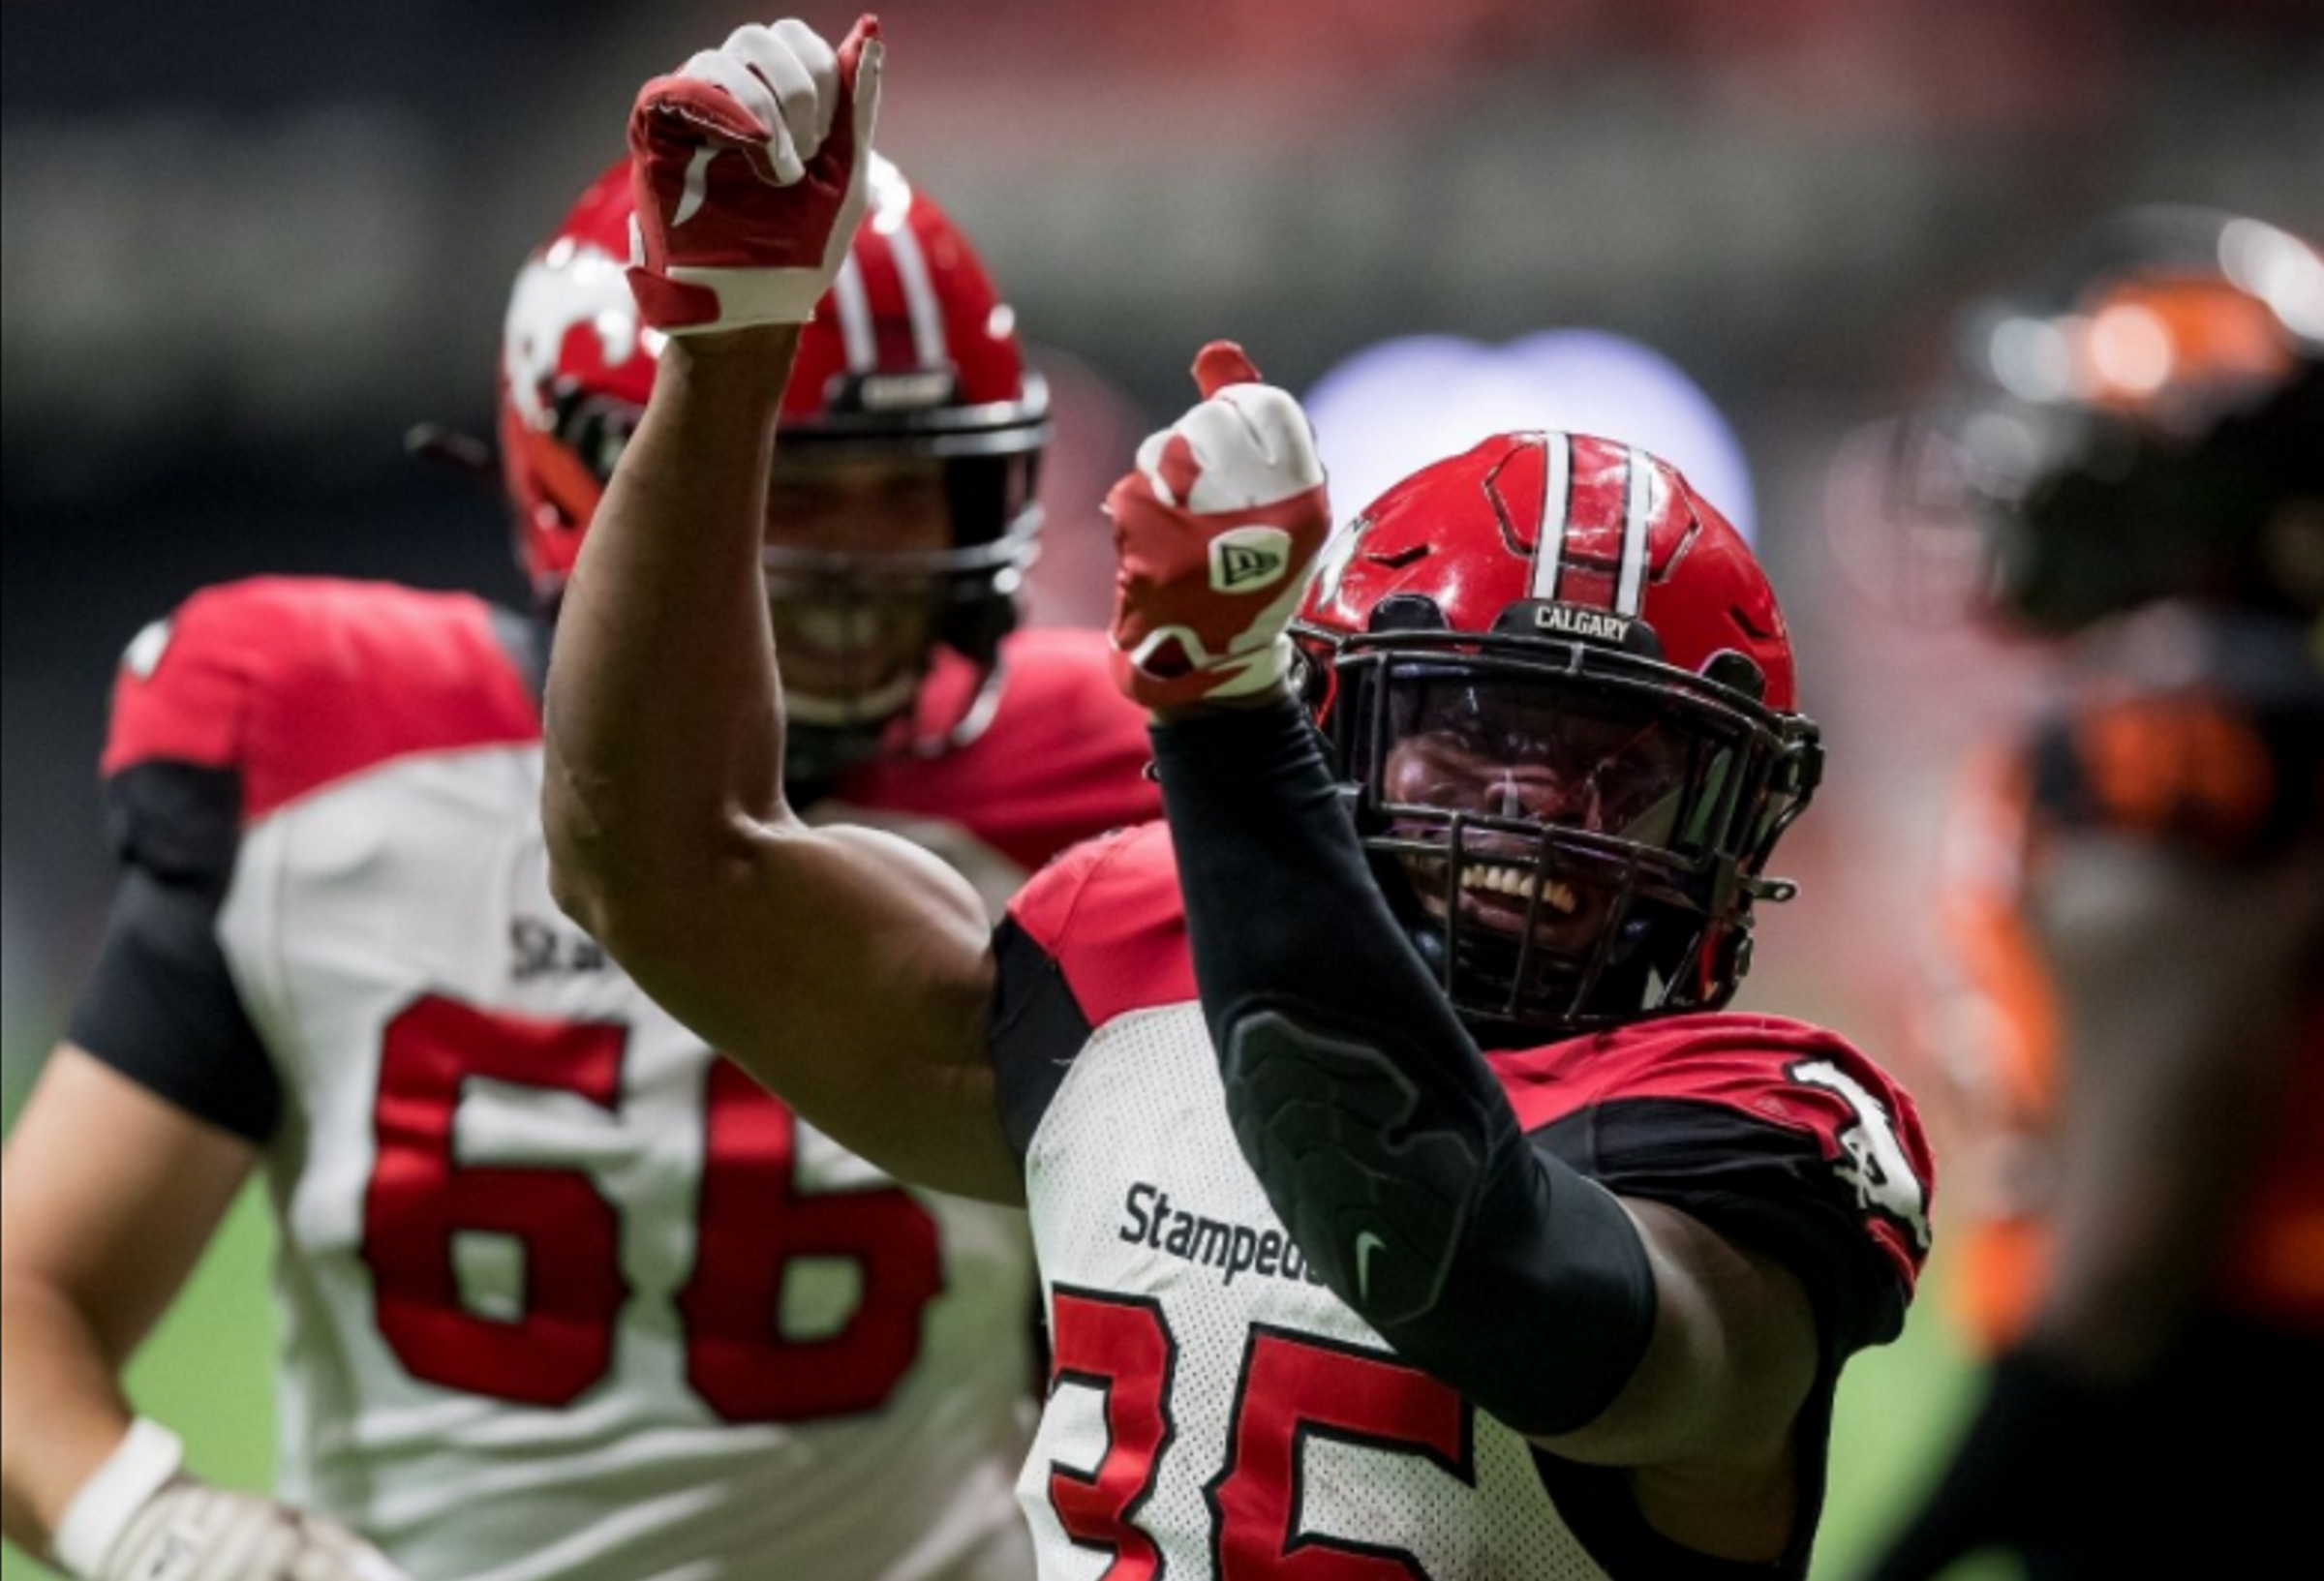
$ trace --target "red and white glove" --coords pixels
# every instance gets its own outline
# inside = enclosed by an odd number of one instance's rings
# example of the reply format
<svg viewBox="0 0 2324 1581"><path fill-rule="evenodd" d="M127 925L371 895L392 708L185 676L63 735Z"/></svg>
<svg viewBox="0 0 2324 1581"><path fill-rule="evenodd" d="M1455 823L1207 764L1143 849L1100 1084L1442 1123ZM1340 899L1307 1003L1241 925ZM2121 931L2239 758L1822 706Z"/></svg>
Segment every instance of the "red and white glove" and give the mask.
<svg viewBox="0 0 2324 1581"><path fill-rule="evenodd" d="M838 273L864 210L883 52L875 17L864 15L836 51L803 22L791 20L739 29L720 49L697 54L678 73L647 83L636 102L628 128L637 220L629 283L647 323L674 336L807 320Z"/></svg>
<svg viewBox="0 0 2324 1581"><path fill-rule="evenodd" d="M1291 659L1288 626L1331 525L1324 473L1305 413L1288 392L1264 383L1238 345L1214 341L1198 355L1193 374L1205 399L1170 428L1149 437L1140 448L1136 470L1121 479L1107 497L1118 555L1112 637L1116 682L1130 699L1155 712L1260 695L1282 683Z"/></svg>

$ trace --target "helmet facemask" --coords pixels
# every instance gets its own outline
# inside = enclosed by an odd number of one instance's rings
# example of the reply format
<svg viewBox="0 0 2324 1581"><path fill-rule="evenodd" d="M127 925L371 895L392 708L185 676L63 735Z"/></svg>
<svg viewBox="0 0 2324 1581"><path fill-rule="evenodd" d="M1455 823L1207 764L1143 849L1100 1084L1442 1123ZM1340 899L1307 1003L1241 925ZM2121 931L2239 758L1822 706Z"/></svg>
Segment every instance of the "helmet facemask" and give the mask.
<svg viewBox="0 0 2324 1581"><path fill-rule="evenodd" d="M1017 623L1025 574L1037 557L1041 511L1033 497L1046 418L1038 406L1015 424L966 440L957 432L832 436L808 427L784 431L779 449L777 493L787 471L829 475L858 465L927 463L930 482L916 509L944 523L925 548L768 546L762 553L772 622L783 666L790 777L803 782L824 781L855 765L886 755L932 755L964 745L982 731L998 697L1000 643ZM554 398L552 439L560 452L587 459L591 510L642 416L642 408L575 389L560 389ZM922 686L943 648L969 661L976 681L958 701L924 717ZM863 505L853 533L842 525L828 535L835 544L880 532L891 517L915 510L911 501ZM770 513L779 524L787 514L780 499Z"/></svg>
<svg viewBox="0 0 2324 1581"><path fill-rule="evenodd" d="M1821 754L1811 723L1768 711L1756 700L1757 669L1736 654L1712 681L1637 654L1534 637L1402 630L1348 637L1334 645L1321 632L1305 632L1306 652L1331 668L1321 722L1385 894L1454 1005L1473 1023L1580 1032L1726 1004L1746 967L1754 900L1789 898L1790 885L1758 876L1776 840L1812 795Z"/></svg>
<svg viewBox="0 0 2324 1581"><path fill-rule="evenodd" d="M1783 613L1747 541L1666 462L1620 441L1553 431L1500 434L1411 475L1355 518L1327 549L1296 626L1303 686L1385 892L1455 1007L1483 1040L1501 1043L1519 1026L1572 1034L1726 1004L1746 969L1753 905L1789 897L1794 886L1761 876L1776 840L1806 806L1821 771L1818 731L1794 707L1795 666Z"/></svg>
<svg viewBox="0 0 2324 1581"><path fill-rule="evenodd" d="M851 424L848 411L784 425L777 467L775 523L809 522L805 542L770 543L762 559L784 677L794 778L822 779L881 755L934 755L965 745L981 733L998 697L1001 642L1017 624L1024 577L1037 555L1041 513L1035 499L1040 449L1049 433L1039 380L1032 379L1028 401L990 410L944 405L923 413ZM858 466L867 477L884 473L900 496L868 499L847 512L784 507L787 478L839 480ZM922 688L943 649L966 660L974 680L966 688ZM911 522L942 524L908 546Z"/></svg>

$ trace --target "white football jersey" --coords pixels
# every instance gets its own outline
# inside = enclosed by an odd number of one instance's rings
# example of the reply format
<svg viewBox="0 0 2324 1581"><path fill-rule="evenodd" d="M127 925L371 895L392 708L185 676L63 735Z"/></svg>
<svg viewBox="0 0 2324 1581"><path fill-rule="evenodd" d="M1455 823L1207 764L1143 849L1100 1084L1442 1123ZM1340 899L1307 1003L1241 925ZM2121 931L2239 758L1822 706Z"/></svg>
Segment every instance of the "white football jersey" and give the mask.
<svg viewBox="0 0 2324 1581"><path fill-rule="evenodd" d="M1009 1490L1031 1426L1034 1284L1023 1214L902 1188L814 1131L650 1003L551 902L537 814L543 768L535 703L487 607L469 599L304 581L247 585L204 594L134 653L122 680L107 768L116 806L145 828L128 855L154 864L195 784L234 788L239 834L214 928L232 988L279 1084L279 1115L262 1140L281 1229L281 1497L348 1522L422 1581L1022 1581L1031 1564ZM941 828L996 890L1028 867L1024 806L998 848L977 836L979 807L1006 799L996 758L924 793L952 811ZM1138 716L1123 708L1111 752L1125 783L1097 829L1148 810ZM1004 707L984 743L1031 775L1043 754L1024 734L1059 711ZM1109 687L1094 644L1086 664L1038 663L1026 689ZM877 816L888 798L875 786L847 788ZM1095 830L1086 823L1046 836L1050 850Z"/></svg>
<svg viewBox="0 0 2324 1581"><path fill-rule="evenodd" d="M1312 1277L1238 1149L1200 1004L1188 1002L1118 1017L1097 1031L1053 1098L1028 1155L1028 1186L1055 1348L1056 1382L1018 1492L1035 1530L1045 1581L1091 1581L1108 1573L1104 1546L1152 1552L1163 1575L1198 1581L1233 1574L1276 1575L1287 1548L1372 1555L1385 1577L1406 1559L1425 1577L1530 1577L1604 1581L1605 1574L1556 1514L1523 1439L1392 1355L1379 1335ZM1141 1483L1126 1469L1140 1444L1156 1451Z"/></svg>
<svg viewBox="0 0 2324 1581"><path fill-rule="evenodd" d="M1086 849L1042 872L1013 905L1001 938L1002 1003L994 1050L1009 1135L1022 1150L1055 1353L1050 1398L1017 1491L1033 1528L1043 1581L1653 1581L1804 1574L1822 1474L1828 1393L1847 1352L1894 1335L1926 1245L1926 1154L1910 1103L1863 1056L1829 1033L1769 1017L1683 1017L1491 1060L1526 1133L1618 1192L1667 1201L1786 1258L1835 1320L1824 1385L1801 1424L1802 1529L1784 1566L1734 1566L1684 1551L1644 1525L1621 1473L1557 1460L1391 1352L1379 1335L1323 1285L1274 1213L1237 1142L1194 978L1167 830L1156 826Z"/></svg>

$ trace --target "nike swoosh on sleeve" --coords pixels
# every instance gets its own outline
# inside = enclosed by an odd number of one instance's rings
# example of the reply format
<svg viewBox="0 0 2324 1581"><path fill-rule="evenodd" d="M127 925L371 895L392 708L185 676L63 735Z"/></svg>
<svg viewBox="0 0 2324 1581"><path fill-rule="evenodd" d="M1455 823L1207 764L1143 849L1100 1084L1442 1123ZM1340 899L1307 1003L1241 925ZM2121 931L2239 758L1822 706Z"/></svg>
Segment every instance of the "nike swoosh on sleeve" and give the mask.
<svg viewBox="0 0 2324 1581"><path fill-rule="evenodd" d="M1387 1244L1375 1233L1367 1231L1359 1233L1356 1242L1357 1267L1360 1298L1368 1301L1369 1268L1372 1256Z"/></svg>

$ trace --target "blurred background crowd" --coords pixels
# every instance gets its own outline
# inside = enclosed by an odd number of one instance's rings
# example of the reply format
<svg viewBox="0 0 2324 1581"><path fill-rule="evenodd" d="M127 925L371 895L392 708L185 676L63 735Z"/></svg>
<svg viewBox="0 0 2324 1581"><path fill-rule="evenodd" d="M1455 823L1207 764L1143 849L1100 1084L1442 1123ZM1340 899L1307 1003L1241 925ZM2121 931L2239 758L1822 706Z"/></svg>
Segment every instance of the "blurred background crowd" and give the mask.
<svg viewBox="0 0 2324 1581"><path fill-rule="evenodd" d="M1806 899L1775 913L1745 1003L1829 1021L1876 1052L1907 1057L1903 1007L1933 930L1927 878L1955 760L2020 707L2036 662L1949 619L1878 504L1877 428L1942 371L1949 316L1968 294L2016 278L2107 209L2147 198L2201 202L2324 233L2324 13L2309 0L1200 0L1152 5L885 0L892 52L880 144L973 232L1052 380L1060 417L1035 614L1054 623L1100 619L1111 554L1097 502L1139 436L1184 406L1191 350L1214 334L1243 339L1269 377L1301 391L1386 338L1455 335L1487 349L1550 330L1608 330L1654 349L1708 394L1741 441L1759 543L1799 637L1805 708L1825 725L1833 765L1821 805L1786 846ZM423 419L489 433L500 320L513 270L586 181L615 156L635 84L745 16L729 0L614 6L605 0L93 6L74 0L7 0L0 133L0 458L5 515L4 725L5 1088L13 1110L98 939L110 876L93 781L109 673L123 642L199 584L265 570L372 576L523 597L491 490L404 455L404 431ZM1850 1374L1852 1420L1881 1454L1839 1463L1845 1498L1826 1543L1834 1570L1882 1519L1867 1476L1903 1486L1945 1409L1898 1367ZM1439 432L1461 380L1422 357L1362 426L1322 436L1353 474L1380 434ZM836 37L851 13L808 6L809 18Z"/></svg>

